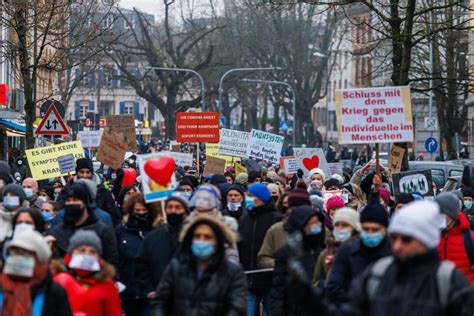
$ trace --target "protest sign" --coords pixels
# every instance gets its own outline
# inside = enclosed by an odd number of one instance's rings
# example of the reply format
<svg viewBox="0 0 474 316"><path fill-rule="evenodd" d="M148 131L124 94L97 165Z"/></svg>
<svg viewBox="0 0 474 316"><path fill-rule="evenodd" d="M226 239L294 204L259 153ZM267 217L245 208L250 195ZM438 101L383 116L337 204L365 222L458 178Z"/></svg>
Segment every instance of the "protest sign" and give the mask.
<svg viewBox="0 0 474 316"><path fill-rule="evenodd" d="M244 163L246 167L249 172L253 170L255 170L261 172L262 168L262 165L257 162L256 160L246 159L242 161Z"/></svg>
<svg viewBox="0 0 474 316"><path fill-rule="evenodd" d="M206 177L212 174L220 173L220 174L224 173L224 170L226 165L226 161L222 159L210 156L206 156L206 161L204 169L204 176Z"/></svg>
<svg viewBox="0 0 474 316"><path fill-rule="evenodd" d="M392 146L389 159L388 166L389 174L398 173L401 171L402 163L405 152L405 148L397 146Z"/></svg>
<svg viewBox="0 0 474 316"><path fill-rule="evenodd" d="M167 199L174 191L178 185L174 173L176 165L172 157L164 155L161 153L150 153L152 154L140 155L137 156L137 161L139 166L143 191L146 203L148 203Z"/></svg>
<svg viewBox="0 0 474 316"><path fill-rule="evenodd" d="M181 145L179 144L175 144L171 145L171 151L174 152L180 153L181 151Z"/></svg>
<svg viewBox="0 0 474 316"><path fill-rule="evenodd" d="M323 170L327 178L332 174L330 170L323 151L321 148L294 148L294 154L297 160L298 167L303 170L306 179L310 170L315 168L319 168Z"/></svg>
<svg viewBox="0 0 474 316"><path fill-rule="evenodd" d="M235 157L220 154L218 151L219 151L219 144L207 143L206 146L206 156L210 156L218 158L223 159L226 161L226 166L233 166L234 162L240 161L242 159Z"/></svg>
<svg viewBox="0 0 474 316"><path fill-rule="evenodd" d="M240 157L244 158L247 157L247 148L249 141L250 133L248 132L229 130L231 129L221 129L220 132L219 153L226 155Z"/></svg>
<svg viewBox="0 0 474 316"><path fill-rule="evenodd" d="M246 153L248 157L251 157L263 160L269 162L277 164L281 156L281 152L284 140L283 136L278 135L254 129L252 129L250 133L249 141Z"/></svg>
<svg viewBox="0 0 474 316"><path fill-rule="evenodd" d="M61 173L69 173L75 171L75 163L74 156L73 154L69 154L67 155L58 157L58 159L59 169Z"/></svg>
<svg viewBox="0 0 474 316"><path fill-rule="evenodd" d="M406 86L400 87L362 88L342 90L336 90L336 105L337 123L339 144L356 144L377 143L410 142L414 140L414 133L410 95L410 88Z"/></svg>
<svg viewBox="0 0 474 316"><path fill-rule="evenodd" d="M126 147L127 145L123 136L113 131L108 127L106 127L102 136L100 145L96 156L97 160L114 169L119 169L122 165L126 152Z"/></svg>
<svg viewBox="0 0 474 316"><path fill-rule="evenodd" d="M346 168L353 169L352 166L352 160L341 160L338 162L342 163L343 168Z"/></svg>
<svg viewBox="0 0 474 316"><path fill-rule="evenodd" d="M193 156L192 154L177 152L163 151L165 152L159 152L156 154L163 156L169 156L173 158L174 159L177 166L185 167L186 166L193 166Z"/></svg>
<svg viewBox="0 0 474 316"><path fill-rule="evenodd" d="M235 162L234 166L235 168L235 174L236 176L240 174L241 173L248 173L247 169L243 164L242 166L241 162Z"/></svg>
<svg viewBox="0 0 474 316"><path fill-rule="evenodd" d="M326 204L327 206L327 202L331 197L335 196L338 196L342 198L342 190L336 190L326 191L324 190L321 192L323 196L323 201L324 209L327 210Z"/></svg>
<svg viewBox="0 0 474 316"><path fill-rule="evenodd" d="M414 171L410 171L398 173L395 173L392 175L394 196L397 198L400 193L412 193L416 192L426 197L429 196L434 196L434 191L433 191L431 170L418 170Z"/></svg>
<svg viewBox="0 0 474 316"><path fill-rule="evenodd" d="M281 157L280 160L280 168L284 170L285 174L292 174L296 173L299 167L298 168L298 163L296 157L292 156L288 156L286 157Z"/></svg>
<svg viewBox="0 0 474 316"><path fill-rule="evenodd" d="M121 135L126 138L127 145L126 148L129 151L135 151L137 146L136 143L136 135L134 115L128 114L126 115L111 115L106 117L107 126L113 131Z"/></svg>
<svg viewBox="0 0 474 316"><path fill-rule="evenodd" d="M94 130L90 131L79 131L78 134L78 138L81 142L82 146L85 148L90 148L99 147L101 138L102 136L103 130Z"/></svg>
<svg viewBox="0 0 474 316"><path fill-rule="evenodd" d="M36 181L40 180L58 177L67 175L69 173L61 173L58 163L58 157L70 154L74 155L74 160L84 157L84 151L80 141L76 141L55 145L30 149L25 151L32 176ZM71 174L75 173L74 169Z"/></svg>
<svg viewBox="0 0 474 316"><path fill-rule="evenodd" d="M178 112L176 115L176 122L177 142L202 142L219 143L219 112Z"/></svg>
<svg viewBox="0 0 474 316"><path fill-rule="evenodd" d="M343 173L343 164L338 162L339 163L328 163L329 171L330 169L331 175L337 174L340 175L344 174Z"/></svg>

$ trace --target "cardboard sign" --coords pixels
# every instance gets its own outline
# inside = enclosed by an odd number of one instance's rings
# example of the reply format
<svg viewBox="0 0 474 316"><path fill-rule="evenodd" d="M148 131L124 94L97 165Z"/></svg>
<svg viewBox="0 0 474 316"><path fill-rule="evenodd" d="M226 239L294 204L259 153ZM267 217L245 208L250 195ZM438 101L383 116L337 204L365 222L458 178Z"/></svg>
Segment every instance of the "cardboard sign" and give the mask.
<svg viewBox="0 0 474 316"><path fill-rule="evenodd" d="M85 148L92 148L99 147L101 138L102 136L103 130L94 130L90 131L79 131L78 134L78 138L81 142L82 146Z"/></svg>
<svg viewBox="0 0 474 316"><path fill-rule="evenodd" d="M226 161L226 167L229 166L233 166L235 162L240 161L242 160L240 158L231 156L223 155L218 152L219 150L219 144L206 143L206 157L209 156L222 159Z"/></svg>
<svg viewBox="0 0 474 316"><path fill-rule="evenodd" d="M292 156L289 156L285 157L281 157L280 160L280 168L284 170L285 174L292 174L296 173L299 167L298 164L296 157Z"/></svg>
<svg viewBox="0 0 474 316"><path fill-rule="evenodd" d="M223 174L226 166L226 161L222 159L217 158L210 156L206 156L206 161L204 169L204 176L206 177L212 174Z"/></svg>
<svg viewBox="0 0 474 316"><path fill-rule="evenodd" d="M163 168L163 172L158 171L151 175L146 172L145 163L151 160L158 162L165 156L160 153L151 153L153 154L139 155L137 157L137 162L139 166L141 178L142 185L142 189L144 194L145 200L148 203L162 200L166 200L174 191L178 185L173 171L171 174L171 176L166 185L159 184L156 179L152 179L164 174L167 166L160 166Z"/></svg>
<svg viewBox="0 0 474 316"><path fill-rule="evenodd" d="M414 133L410 95L410 88L406 86L400 87L362 88L342 90L336 90L336 109L339 144L357 144L378 143L411 142L414 138Z"/></svg>
<svg viewBox="0 0 474 316"><path fill-rule="evenodd" d="M254 129L250 132L249 142L246 153L248 157L252 157L276 164L278 164L281 156L281 152L284 140L284 137L282 136Z"/></svg>
<svg viewBox="0 0 474 316"><path fill-rule="evenodd" d="M434 194L432 183L432 179L431 170L418 170L414 171L410 171L392 174L394 196L398 197L400 193L412 193L416 192L421 194L426 197L428 196L432 197Z"/></svg>
<svg viewBox="0 0 474 316"><path fill-rule="evenodd" d="M219 112L178 112L176 115L176 122L177 142L202 142L219 143Z"/></svg>
<svg viewBox="0 0 474 316"><path fill-rule="evenodd" d="M177 152L173 152L165 151L156 153L160 156L169 156L173 158L174 159L177 166L185 167L186 166L193 166L193 156L192 154Z"/></svg>
<svg viewBox="0 0 474 316"><path fill-rule="evenodd" d="M343 164L341 163L328 163L328 166L330 170L331 174L332 175L336 174L341 175L343 174Z"/></svg>
<svg viewBox="0 0 474 316"><path fill-rule="evenodd" d="M330 170L323 151L321 148L294 148L294 153L297 160L298 166L304 173L306 179L310 170L315 168L319 168L323 170L327 179L331 174Z"/></svg>
<svg viewBox="0 0 474 316"><path fill-rule="evenodd" d="M59 169L61 173L69 173L75 171L75 163L74 156L73 154L69 154L67 155L58 157L58 159Z"/></svg>
<svg viewBox="0 0 474 316"><path fill-rule="evenodd" d="M67 173L61 173L57 160L59 157L71 154L74 156L74 160L84 157L84 151L80 141L76 141L55 145L30 149L25 151L30 170L31 170L32 176L36 181L40 180L58 177L67 175ZM75 173L74 169L71 174Z"/></svg>
<svg viewBox="0 0 474 316"><path fill-rule="evenodd" d="M229 130L231 129L221 129L220 132L219 153L221 154L245 158L247 157L247 149L249 142L250 133L248 132Z"/></svg>
<svg viewBox="0 0 474 316"><path fill-rule="evenodd" d="M234 164L235 170L235 176L239 175L241 173L248 173L247 168L239 162L237 162Z"/></svg>
<svg viewBox="0 0 474 316"><path fill-rule="evenodd" d="M181 145L179 144L175 145L171 145L171 151L174 152L181 153Z"/></svg>
<svg viewBox="0 0 474 316"><path fill-rule="evenodd" d="M134 115L128 114L126 115L115 115L107 116L106 119L107 123L107 127L126 138L126 147L127 151L136 151L137 146L136 143L136 135Z"/></svg>
<svg viewBox="0 0 474 316"><path fill-rule="evenodd" d="M392 146L391 150L388 164L389 174L398 173L401 171L402 163L405 152L405 149L401 147L397 146Z"/></svg>
<svg viewBox="0 0 474 316"><path fill-rule="evenodd" d="M122 165L126 152L126 147L127 145L123 136L113 131L108 127L106 127L102 136L100 145L96 156L97 160L114 169L119 169Z"/></svg>

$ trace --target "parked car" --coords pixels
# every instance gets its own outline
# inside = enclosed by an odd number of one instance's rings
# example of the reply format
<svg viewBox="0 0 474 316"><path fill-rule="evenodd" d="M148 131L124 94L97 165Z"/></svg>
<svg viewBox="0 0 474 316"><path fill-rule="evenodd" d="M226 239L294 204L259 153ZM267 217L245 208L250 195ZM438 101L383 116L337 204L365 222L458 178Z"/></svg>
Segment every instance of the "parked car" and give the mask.
<svg viewBox="0 0 474 316"><path fill-rule="evenodd" d="M409 170L431 170L433 180L439 188L443 188L449 177L455 177L460 176L462 177L464 169L462 165L455 164L451 162L419 161L409 161Z"/></svg>

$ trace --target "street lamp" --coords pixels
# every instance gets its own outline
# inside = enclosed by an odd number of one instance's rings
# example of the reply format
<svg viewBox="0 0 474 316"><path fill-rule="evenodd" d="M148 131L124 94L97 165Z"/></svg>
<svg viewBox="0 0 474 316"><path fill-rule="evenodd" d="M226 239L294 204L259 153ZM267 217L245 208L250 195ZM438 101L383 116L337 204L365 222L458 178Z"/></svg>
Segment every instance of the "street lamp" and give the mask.
<svg viewBox="0 0 474 316"><path fill-rule="evenodd" d="M197 72L191 69L183 68L176 68L158 67L154 67L150 66L145 68L150 69L152 69L164 71L169 71L184 72L191 73L195 75L199 78L201 85L201 101L202 111L205 111L205 84L203 77Z"/></svg>
<svg viewBox="0 0 474 316"><path fill-rule="evenodd" d="M265 83L270 85L274 84L275 85L283 85L289 88L292 94L292 99L293 119L293 131L292 140L293 148L295 147L296 143L296 94L293 87L289 84L287 82L279 81L266 80L250 79L243 79L240 81L248 82Z"/></svg>

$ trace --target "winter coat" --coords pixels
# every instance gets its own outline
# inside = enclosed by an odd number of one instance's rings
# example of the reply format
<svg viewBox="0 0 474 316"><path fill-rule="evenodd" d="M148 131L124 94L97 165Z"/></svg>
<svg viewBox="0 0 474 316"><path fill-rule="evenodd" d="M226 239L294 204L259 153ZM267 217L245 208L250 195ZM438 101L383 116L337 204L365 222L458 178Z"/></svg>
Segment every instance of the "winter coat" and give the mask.
<svg viewBox="0 0 474 316"><path fill-rule="evenodd" d="M474 272L471 268L471 265L465 248L463 232L470 229L469 221L463 213L458 212L459 225L455 226L442 234L438 248L438 252L442 260L448 260L454 263L459 270L464 273L474 286ZM471 232L471 240L474 244L474 232Z"/></svg>
<svg viewBox="0 0 474 316"><path fill-rule="evenodd" d="M257 257L257 262L258 268L275 268L275 253L288 242L288 233L284 227L284 221L276 223L269 228L265 235L265 237Z"/></svg>
<svg viewBox="0 0 474 316"><path fill-rule="evenodd" d="M356 239L356 240L342 244L338 250L331 270L327 278L326 289L326 295L331 303L338 304L347 300L347 294L353 279L361 275L366 268L368 266L379 259L383 257L391 255L391 249L390 242L385 238L380 245L374 248L365 247L360 240L360 238Z"/></svg>
<svg viewBox="0 0 474 316"><path fill-rule="evenodd" d="M61 223L48 230L45 235L53 236L56 240L60 256L64 256L67 252L67 249L69 245L69 241L73 234L78 230L84 229L85 230L91 230L95 231L101 240L103 251L103 259L118 267L118 260L117 241L113 230L101 222L100 223L93 214L89 213L89 217L82 225L74 227Z"/></svg>
<svg viewBox="0 0 474 316"><path fill-rule="evenodd" d="M451 278L447 304L443 311L440 304L439 293L436 276L440 263L440 259L436 250L431 250L426 253L413 257L402 263L395 260L382 277L372 299L368 296L367 285L371 270L367 269L360 277L354 280L351 287L348 302L342 306L338 315L355 315L378 316L392 315L417 316L448 316L453 315L460 316L467 315L471 316L474 311L474 288L470 286L469 282L461 272L455 269Z"/></svg>
<svg viewBox="0 0 474 316"><path fill-rule="evenodd" d="M251 270L258 269L257 262L257 256L263 242L266 233L271 226L277 222L282 220L282 215L276 210L272 200L266 204L260 207L255 207L252 211L242 216L239 222L239 234L240 240L238 244L239 250L240 260L244 270ZM271 285L272 272L268 272L266 273L258 273L248 275L249 289L269 289Z"/></svg>
<svg viewBox="0 0 474 316"><path fill-rule="evenodd" d="M97 207L95 207L95 204L91 204L89 207L94 213L95 217L101 222L105 224L112 229L114 229L114 225L113 225L111 217L108 213L101 209ZM51 223L52 226L62 223L64 216L64 209L61 209L52 220Z"/></svg>
<svg viewBox="0 0 474 316"><path fill-rule="evenodd" d="M29 206L29 202L25 200L20 207L18 207L12 211L7 210L3 205L3 203L0 203L0 242L3 242L6 238L11 237L12 233L13 233L12 228L12 223L14 215L16 214L19 209L24 208L28 208Z"/></svg>
<svg viewBox="0 0 474 316"><path fill-rule="evenodd" d="M97 196L95 200L96 206L102 210L103 210L109 214L112 220L114 226L118 225L122 219L122 215L120 210L117 206L111 192L102 185L98 185Z"/></svg>
<svg viewBox="0 0 474 316"><path fill-rule="evenodd" d="M142 242L138 250L135 261L135 267L134 274L138 288L141 293L146 295L155 290L166 267L175 253L179 245L179 234L182 226L171 226L167 224L164 224L149 233Z"/></svg>
<svg viewBox="0 0 474 316"><path fill-rule="evenodd" d="M122 297L129 298L145 298L147 293L142 293L138 288L137 281L134 276L136 258L141 244L146 236L154 229L152 225L137 220L134 216L130 216L127 222L117 226L116 231L118 246L119 257L118 274L118 280L123 283L126 287L125 291L121 293Z"/></svg>
<svg viewBox="0 0 474 316"><path fill-rule="evenodd" d="M122 316L121 304L118 290L114 282L115 270L113 266L103 261L101 263L101 270L91 276L82 279L71 270L63 262L56 262L51 265L56 273L53 280L62 286L66 289L73 313L78 313L82 312L86 315L102 316Z"/></svg>

